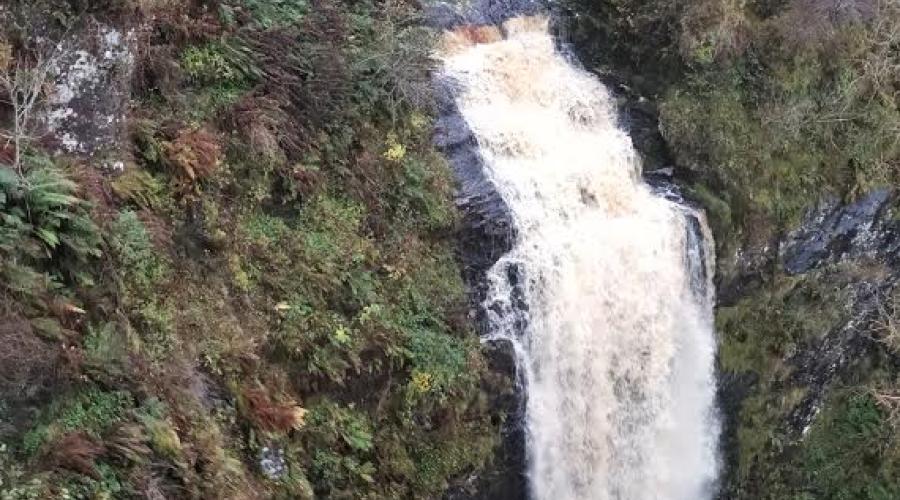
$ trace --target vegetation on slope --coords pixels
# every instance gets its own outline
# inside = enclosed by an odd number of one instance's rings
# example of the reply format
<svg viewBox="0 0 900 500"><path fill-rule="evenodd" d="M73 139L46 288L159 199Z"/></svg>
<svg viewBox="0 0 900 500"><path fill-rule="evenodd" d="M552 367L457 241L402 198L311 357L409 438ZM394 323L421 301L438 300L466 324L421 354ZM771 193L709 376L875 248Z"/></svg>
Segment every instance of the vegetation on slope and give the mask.
<svg viewBox="0 0 900 500"><path fill-rule="evenodd" d="M797 435L786 422L811 388L796 376L788 360L842 326L852 315L853 294L869 283L877 283L891 272L883 263L849 262L797 276L786 276L775 262L754 270L761 275L745 288L737 269L758 256L775 254L779 237L797 225L803 212L827 194L850 200L874 187L897 182L900 171L900 4L895 0L702 0L697 2L610 0L569 0L566 29L586 66L623 83L637 96L649 97L655 105L660 127L679 178L691 195L706 205L717 240L720 282L728 284L729 296L717 311L722 374L747 389L732 408L736 438L728 441L730 469L721 497L732 499L887 499L900 497L898 399L900 370L895 351L886 346L867 353L839 378L806 434ZM860 320L858 334L881 340L896 338L896 307L888 306L873 329Z"/></svg>
<svg viewBox="0 0 900 500"><path fill-rule="evenodd" d="M629 81L639 93L655 98L658 104L661 129L679 166L697 179L705 196L717 196L722 212L713 212L720 229L734 231L747 238L768 236L753 231L773 232L795 221L802 211L826 191L849 198L876 185L896 181L900 151L900 116L898 112L900 7L896 0L863 0L836 3L828 0L754 1L710 0L687 4L662 0L649 2L572 0L578 15L573 24L573 36L589 64L636 74ZM723 231L722 242L739 238Z"/></svg>
<svg viewBox="0 0 900 500"><path fill-rule="evenodd" d="M414 5L395 1L265 0L91 2L49 0L11 3L0 42L0 70L24 77L41 49L33 32L39 25L47 37L63 37L94 21L140 27L130 123L131 159L121 173L103 173L89 160L53 156L35 140L23 140L20 152L0 149L0 440L0 496L4 498L436 498L453 482L483 467L495 446L499 420L482 391L491 381L468 318L465 292L452 251L455 221L448 167L431 146L428 82L430 34L419 25Z"/></svg>

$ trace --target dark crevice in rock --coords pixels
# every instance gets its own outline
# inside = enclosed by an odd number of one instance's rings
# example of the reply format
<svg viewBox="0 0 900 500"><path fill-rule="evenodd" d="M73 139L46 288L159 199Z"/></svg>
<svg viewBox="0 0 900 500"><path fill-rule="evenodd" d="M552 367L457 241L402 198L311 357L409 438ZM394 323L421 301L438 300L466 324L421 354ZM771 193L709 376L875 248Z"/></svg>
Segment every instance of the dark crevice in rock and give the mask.
<svg viewBox="0 0 900 500"><path fill-rule="evenodd" d="M736 478L737 468L739 460L739 441L738 437L739 417L745 400L751 393L755 385L759 383L759 377L753 373L739 373L727 372L719 370L717 377L717 398L722 426L719 443L719 451L723 465L719 482L720 486L733 483ZM719 499L727 500L727 497L720 494Z"/></svg>

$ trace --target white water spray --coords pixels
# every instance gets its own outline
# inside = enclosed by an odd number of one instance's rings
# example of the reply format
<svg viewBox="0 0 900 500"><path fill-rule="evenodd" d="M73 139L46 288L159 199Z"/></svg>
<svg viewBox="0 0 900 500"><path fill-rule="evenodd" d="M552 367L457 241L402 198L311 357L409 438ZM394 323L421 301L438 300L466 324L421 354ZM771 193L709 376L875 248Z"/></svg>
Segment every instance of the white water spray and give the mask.
<svg viewBox="0 0 900 500"><path fill-rule="evenodd" d="M489 28L462 28L446 34L442 54L446 73L461 84L457 105L478 141L488 176L510 208L518 233L514 248L490 269L488 302L494 336L508 339L515 344L527 393L526 426L530 489L535 500L709 500L717 473L714 363L715 347L712 320L712 252L701 215L654 194L641 180L639 160L627 135L616 126L615 111L608 91L592 76L572 65L555 48L544 17L510 19L501 30ZM512 304L515 286L521 286L527 310ZM524 313L527 325L522 333L515 320Z"/></svg>

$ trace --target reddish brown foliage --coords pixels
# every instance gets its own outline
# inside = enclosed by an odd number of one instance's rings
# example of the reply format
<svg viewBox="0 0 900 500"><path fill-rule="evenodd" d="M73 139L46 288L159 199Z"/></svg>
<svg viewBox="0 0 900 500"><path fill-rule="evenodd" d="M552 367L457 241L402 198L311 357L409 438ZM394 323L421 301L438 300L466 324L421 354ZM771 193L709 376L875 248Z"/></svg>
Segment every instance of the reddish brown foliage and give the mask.
<svg viewBox="0 0 900 500"><path fill-rule="evenodd" d="M82 432L74 432L65 435L53 445L47 456L47 463L53 468L65 469L94 478L99 480L99 475L95 466L95 459L107 451L105 447L95 439Z"/></svg>
<svg viewBox="0 0 900 500"><path fill-rule="evenodd" d="M317 133L325 126L335 122L347 109L353 89L350 66L346 54L349 49L347 16L341 11L344 7L331 1L316 2L315 8L295 27L262 31L250 29L239 34L242 43L252 54L253 66L261 73L263 84L259 91L276 105L268 107L268 114L275 110L283 119L279 137L295 137L296 144L281 144L291 160L298 160L299 145L315 143Z"/></svg>
<svg viewBox="0 0 900 500"><path fill-rule="evenodd" d="M128 462L140 464L145 462L152 455L152 451L148 445L148 439L142 426L132 423L121 423L114 426L105 436L104 441L111 456L122 462L128 463Z"/></svg>
<svg viewBox="0 0 900 500"><path fill-rule="evenodd" d="M181 46L192 43L200 43L214 38L222 33L223 27L214 9L209 8L209 2L193 0L154 0L150 1L138 0L136 14L139 19L145 22L148 32L152 37L149 41L155 44L172 43Z"/></svg>
<svg viewBox="0 0 900 500"><path fill-rule="evenodd" d="M9 165L13 164L15 153L15 149L13 143L0 142L0 164Z"/></svg>
<svg viewBox="0 0 900 500"><path fill-rule="evenodd" d="M138 217L141 221L146 229L153 243L155 248L162 249L166 249L171 248L173 241L173 229L170 223L160 216L149 210L143 209L137 213Z"/></svg>
<svg viewBox="0 0 900 500"><path fill-rule="evenodd" d="M249 389L243 392L243 398L248 416L262 430L287 432L295 428L298 424L298 407L292 403L279 403L274 401L261 389Z"/></svg>
<svg viewBox="0 0 900 500"><path fill-rule="evenodd" d="M296 191L302 194L308 194L314 192L316 189L324 180L323 174L319 171L308 168L302 165L295 165L291 172L291 178L294 184Z"/></svg>
<svg viewBox="0 0 900 500"><path fill-rule="evenodd" d="M283 104L273 97L267 96L251 95L243 98L235 105L227 119L227 124L231 129L240 131L255 153L274 161L282 160L285 155L295 158L300 156L304 149L303 144L290 131L295 129L296 125L291 122L291 118L283 109Z"/></svg>
<svg viewBox="0 0 900 500"><path fill-rule="evenodd" d="M108 180L99 168L89 165L77 164L72 167L71 172L73 181L75 181L84 197L91 202L92 210L92 214L94 218L100 221L109 221L113 219L117 213L115 206L115 201Z"/></svg>
<svg viewBox="0 0 900 500"><path fill-rule="evenodd" d="M175 140L165 143L164 146L169 164L175 168L179 174L190 182L207 177L218 168L222 160L222 150L217 136L204 128L198 129L184 129L179 132Z"/></svg>

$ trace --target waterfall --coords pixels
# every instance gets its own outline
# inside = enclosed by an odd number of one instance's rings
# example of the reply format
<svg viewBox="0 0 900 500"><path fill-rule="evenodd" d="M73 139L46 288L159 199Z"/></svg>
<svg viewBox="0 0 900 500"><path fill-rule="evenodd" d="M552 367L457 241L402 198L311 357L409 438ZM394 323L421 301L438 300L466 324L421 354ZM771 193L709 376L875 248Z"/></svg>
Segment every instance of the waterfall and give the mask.
<svg viewBox="0 0 900 500"><path fill-rule="evenodd" d="M567 60L555 47L545 16L508 19L501 27L462 27L445 33L439 55L446 74L460 85L455 102L478 142L487 176L509 207L518 232L514 247L488 271L489 292L485 306L490 315L491 337L512 341L527 396L525 416L530 494L537 500L699 500L711 498L717 472L714 363L715 349L712 315L712 250L702 214L656 193L642 181L640 162L627 134L618 128L611 95L599 81Z"/></svg>

